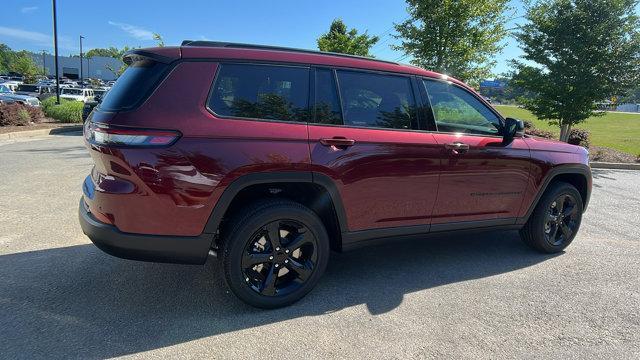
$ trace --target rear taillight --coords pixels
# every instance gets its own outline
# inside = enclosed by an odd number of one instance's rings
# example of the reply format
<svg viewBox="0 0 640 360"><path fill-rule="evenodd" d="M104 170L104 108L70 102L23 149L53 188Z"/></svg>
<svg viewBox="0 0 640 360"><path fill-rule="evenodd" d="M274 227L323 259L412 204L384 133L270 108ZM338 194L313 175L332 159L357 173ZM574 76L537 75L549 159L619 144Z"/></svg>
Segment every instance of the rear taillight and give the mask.
<svg viewBox="0 0 640 360"><path fill-rule="evenodd" d="M98 145L104 145L130 147L154 147L171 146L181 135L178 131L160 130L114 127L96 123L87 120L84 127L84 135L86 140L91 143Z"/></svg>

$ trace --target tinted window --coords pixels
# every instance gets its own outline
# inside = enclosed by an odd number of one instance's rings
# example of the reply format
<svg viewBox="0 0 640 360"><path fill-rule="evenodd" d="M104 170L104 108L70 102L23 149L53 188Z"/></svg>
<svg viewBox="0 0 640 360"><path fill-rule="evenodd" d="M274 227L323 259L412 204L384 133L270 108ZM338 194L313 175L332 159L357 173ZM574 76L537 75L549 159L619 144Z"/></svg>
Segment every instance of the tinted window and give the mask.
<svg viewBox="0 0 640 360"><path fill-rule="evenodd" d="M219 71L209 103L209 107L218 115L222 116L306 122L308 118L308 102L309 68L265 65L231 64L224 64Z"/></svg>
<svg viewBox="0 0 640 360"><path fill-rule="evenodd" d="M105 97L99 107L101 111L114 111L131 109L144 99L163 75L166 65L148 59L144 59L132 63L117 80L114 85Z"/></svg>
<svg viewBox="0 0 640 360"><path fill-rule="evenodd" d="M415 124L415 104L409 77L405 77L345 71L338 71L338 80L344 113L344 125L405 129L417 128Z"/></svg>
<svg viewBox="0 0 640 360"><path fill-rule="evenodd" d="M316 100L315 105L315 122L325 124L342 124L342 115L333 71L328 69L316 69L315 88L315 96Z"/></svg>
<svg viewBox="0 0 640 360"><path fill-rule="evenodd" d="M438 130L444 132L457 132L490 135L497 135L501 126L500 120L492 111L469 92L457 86L444 82L438 81L424 80Z"/></svg>
<svg viewBox="0 0 640 360"><path fill-rule="evenodd" d="M35 85L19 85L17 89L17 91L32 92L38 92L38 87Z"/></svg>

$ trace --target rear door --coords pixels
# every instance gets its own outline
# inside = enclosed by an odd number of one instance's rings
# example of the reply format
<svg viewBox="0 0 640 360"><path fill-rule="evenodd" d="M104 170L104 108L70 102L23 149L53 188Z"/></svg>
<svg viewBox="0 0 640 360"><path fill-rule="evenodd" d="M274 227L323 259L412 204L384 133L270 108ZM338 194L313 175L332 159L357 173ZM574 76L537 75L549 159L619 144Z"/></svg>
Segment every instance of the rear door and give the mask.
<svg viewBox="0 0 640 360"><path fill-rule="evenodd" d="M421 131L418 121L418 110L419 102L414 94L418 89L410 76L338 69L316 68L314 82L315 103L313 120L309 125L309 136L312 166L314 170L330 177L337 185L347 217L349 231L404 227L417 232L427 232L437 191L439 159L440 151L432 133Z"/></svg>
<svg viewBox="0 0 640 360"><path fill-rule="evenodd" d="M424 78L423 83L438 131L435 136L443 158L442 168L437 199L434 210L434 224L469 222L468 227L483 225L473 222L489 220L497 225L514 223L520 208L529 177L530 153L527 144L521 137L517 137L509 144L503 144L501 134L503 121L499 115L470 91L450 82ZM465 224L450 224L463 228ZM433 225L433 230L437 230L438 226Z"/></svg>

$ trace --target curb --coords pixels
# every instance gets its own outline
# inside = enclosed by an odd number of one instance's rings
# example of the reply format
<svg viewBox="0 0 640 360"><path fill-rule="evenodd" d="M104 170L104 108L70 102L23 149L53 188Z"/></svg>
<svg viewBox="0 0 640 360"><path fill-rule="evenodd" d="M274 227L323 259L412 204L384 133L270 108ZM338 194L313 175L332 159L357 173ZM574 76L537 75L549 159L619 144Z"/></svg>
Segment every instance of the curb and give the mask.
<svg viewBox="0 0 640 360"><path fill-rule="evenodd" d="M0 140L5 140L25 138L38 137L42 136L59 134L68 132L79 131L83 129L83 125L69 125L71 126L66 126L54 128L23 131L0 134Z"/></svg>
<svg viewBox="0 0 640 360"><path fill-rule="evenodd" d="M620 163L600 162L591 162L589 167L596 169L613 169L634 170L640 170L640 163Z"/></svg>

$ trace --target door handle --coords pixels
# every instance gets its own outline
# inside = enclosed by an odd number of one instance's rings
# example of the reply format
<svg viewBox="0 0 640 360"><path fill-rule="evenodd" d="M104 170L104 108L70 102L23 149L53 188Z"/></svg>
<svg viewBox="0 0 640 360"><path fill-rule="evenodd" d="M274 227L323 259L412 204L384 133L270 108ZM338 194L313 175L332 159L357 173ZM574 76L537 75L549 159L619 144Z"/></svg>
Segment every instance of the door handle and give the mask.
<svg viewBox="0 0 640 360"><path fill-rule="evenodd" d="M446 149L450 149L452 153L456 154L463 153L469 150L469 145L464 143L459 142L456 142L452 143L448 143L444 145Z"/></svg>
<svg viewBox="0 0 640 360"><path fill-rule="evenodd" d="M342 137L334 137L332 138L324 138L320 139L320 143L323 145L328 146L334 146L340 148L344 148L355 145L355 140Z"/></svg>

